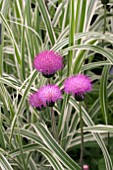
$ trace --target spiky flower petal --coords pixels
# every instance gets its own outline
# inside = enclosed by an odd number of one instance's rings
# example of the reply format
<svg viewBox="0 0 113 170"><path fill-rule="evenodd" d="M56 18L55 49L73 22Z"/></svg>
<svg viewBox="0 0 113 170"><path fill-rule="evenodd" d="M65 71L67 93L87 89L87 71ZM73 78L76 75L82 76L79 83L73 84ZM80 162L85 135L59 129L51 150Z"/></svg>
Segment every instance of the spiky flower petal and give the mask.
<svg viewBox="0 0 113 170"><path fill-rule="evenodd" d="M62 96L60 88L56 85L48 85L41 87L39 90L39 95L41 99L42 100L44 105L53 103L62 98Z"/></svg>
<svg viewBox="0 0 113 170"><path fill-rule="evenodd" d="M42 109L40 108L44 107L44 104L39 96L38 92L34 92L36 93L31 94L29 98L29 102L32 107L38 108Z"/></svg>
<svg viewBox="0 0 113 170"><path fill-rule="evenodd" d="M86 76L82 74L77 74L79 75L74 75L66 79L64 83L64 90L67 94L68 93L75 95L79 95L81 96L85 94L86 92L91 91L92 87L91 80Z"/></svg>
<svg viewBox="0 0 113 170"><path fill-rule="evenodd" d="M54 75L56 72L57 71L63 68L63 59L59 54L54 52L55 51L51 51L47 50L49 51L44 51L40 53L35 57L34 62L34 68L43 74L48 76L49 75Z"/></svg>

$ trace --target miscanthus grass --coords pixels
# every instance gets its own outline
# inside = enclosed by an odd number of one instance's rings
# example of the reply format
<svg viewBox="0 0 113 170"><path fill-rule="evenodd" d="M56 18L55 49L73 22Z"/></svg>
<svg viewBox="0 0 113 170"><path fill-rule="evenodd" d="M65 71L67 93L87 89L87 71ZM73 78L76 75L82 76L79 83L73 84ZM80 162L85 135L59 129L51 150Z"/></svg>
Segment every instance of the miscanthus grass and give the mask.
<svg viewBox="0 0 113 170"><path fill-rule="evenodd" d="M111 0L29 0L1 0L0 3L0 169L5 170L61 170L91 170L95 169L104 170L112 170L113 152L113 146L112 142L113 136L113 123L112 119L113 101L113 51L112 47L113 41L113 21L112 12L113 1Z"/></svg>

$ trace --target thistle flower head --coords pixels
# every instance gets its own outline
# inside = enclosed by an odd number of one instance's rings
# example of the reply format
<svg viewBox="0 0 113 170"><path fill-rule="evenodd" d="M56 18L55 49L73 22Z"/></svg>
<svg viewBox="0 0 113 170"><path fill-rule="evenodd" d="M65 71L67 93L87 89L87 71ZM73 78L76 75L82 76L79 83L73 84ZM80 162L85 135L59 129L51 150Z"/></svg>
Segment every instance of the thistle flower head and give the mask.
<svg viewBox="0 0 113 170"><path fill-rule="evenodd" d="M29 102L32 107L40 108L41 109L44 105L44 104L39 96L38 92L34 92L36 93L31 94L29 98Z"/></svg>
<svg viewBox="0 0 113 170"><path fill-rule="evenodd" d="M91 80L86 76L82 74L77 74L79 75L72 76L66 79L64 83L64 90L66 93L70 93L74 95L78 95L83 96L86 92L91 91L92 87Z"/></svg>
<svg viewBox="0 0 113 170"><path fill-rule="evenodd" d="M41 99L42 100L44 105L53 103L60 99L61 99L62 96L61 91L57 85L48 85L41 87L39 90L39 95Z"/></svg>
<svg viewBox="0 0 113 170"><path fill-rule="evenodd" d="M56 72L57 71L61 69L62 69L63 65L63 58L58 54L52 51L51 51L47 50L49 51L44 51L40 53L35 57L34 62L34 68L40 72L45 75L54 75Z"/></svg>

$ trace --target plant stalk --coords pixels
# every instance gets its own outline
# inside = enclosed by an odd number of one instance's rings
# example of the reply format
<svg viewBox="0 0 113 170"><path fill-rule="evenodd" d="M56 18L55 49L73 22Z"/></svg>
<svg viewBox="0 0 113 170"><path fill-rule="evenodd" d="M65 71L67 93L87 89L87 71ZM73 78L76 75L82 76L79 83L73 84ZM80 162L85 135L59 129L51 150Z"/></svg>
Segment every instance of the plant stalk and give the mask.
<svg viewBox="0 0 113 170"><path fill-rule="evenodd" d="M105 34L106 28L106 5L102 5L104 6L104 25L103 30L103 34ZM102 40L102 47L104 47L104 40Z"/></svg>
<svg viewBox="0 0 113 170"><path fill-rule="evenodd" d="M104 25L103 34L105 34L106 28L106 5L104 5Z"/></svg>
<svg viewBox="0 0 113 170"><path fill-rule="evenodd" d="M52 129L53 135L56 141L59 143L58 130L57 132L56 121L54 111L52 106L51 110L51 114L52 124Z"/></svg>
<svg viewBox="0 0 113 170"><path fill-rule="evenodd" d="M79 109L80 117L80 121L81 135L81 148L80 159L81 169L83 170L83 158L84 146L84 142L83 129L83 124L82 111L81 102L79 102Z"/></svg>

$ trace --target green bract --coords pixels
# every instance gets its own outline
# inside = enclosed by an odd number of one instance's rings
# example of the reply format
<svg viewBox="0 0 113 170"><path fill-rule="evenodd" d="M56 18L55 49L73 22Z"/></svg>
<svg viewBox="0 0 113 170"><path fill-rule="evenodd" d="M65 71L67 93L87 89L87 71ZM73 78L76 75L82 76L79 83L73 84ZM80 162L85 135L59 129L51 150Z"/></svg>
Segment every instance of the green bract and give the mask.
<svg viewBox="0 0 113 170"><path fill-rule="evenodd" d="M107 5L109 2L109 0L101 0L102 4Z"/></svg>

